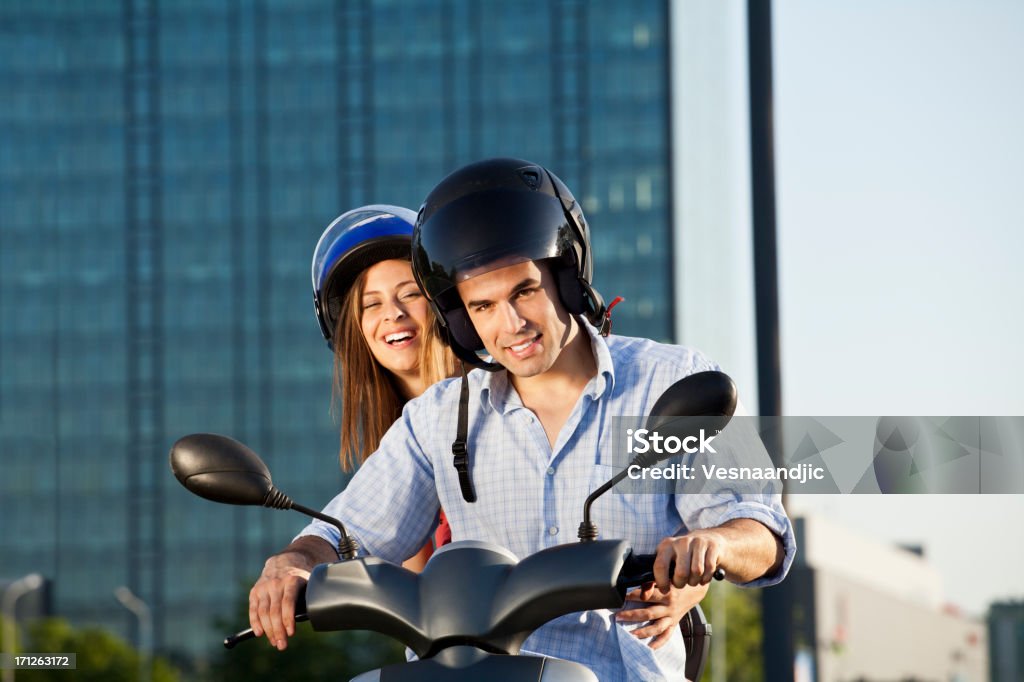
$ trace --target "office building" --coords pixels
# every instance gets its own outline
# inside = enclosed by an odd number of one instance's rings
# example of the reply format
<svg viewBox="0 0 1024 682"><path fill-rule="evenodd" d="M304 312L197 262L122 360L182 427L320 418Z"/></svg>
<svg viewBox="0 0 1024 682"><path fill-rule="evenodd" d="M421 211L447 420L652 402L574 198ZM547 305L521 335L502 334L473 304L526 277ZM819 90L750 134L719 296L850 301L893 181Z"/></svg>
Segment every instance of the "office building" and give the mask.
<svg viewBox="0 0 1024 682"><path fill-rule="evenodd" d="M417 206L433 184L459 165L488 156L515 155L548 165L576 192L593 227L599 290L627 298L614 314L617 332L668 339L675 335L668 0L538 0L518 4L469 0L254 0L140 0L52 3L13 0L0 4L0 373L0 575L11 579L36 570L52 581L53 610L77 622L104 623L134 638L134 618L113 598L114 588L125 584L151 607L157 648L197 653L218 645L212 619L232 613L243 582L257 573L266 554L284 545L303 523L295 514L217 506L187 494L170 476L166 452L177 437L197 430L225 433L245 441L268 460L280 488L309 506L323 505L344 481L335 460L338 438L330 413L330 361L312 314L308 263L319 233L338 213L365 202Z"/></svg>

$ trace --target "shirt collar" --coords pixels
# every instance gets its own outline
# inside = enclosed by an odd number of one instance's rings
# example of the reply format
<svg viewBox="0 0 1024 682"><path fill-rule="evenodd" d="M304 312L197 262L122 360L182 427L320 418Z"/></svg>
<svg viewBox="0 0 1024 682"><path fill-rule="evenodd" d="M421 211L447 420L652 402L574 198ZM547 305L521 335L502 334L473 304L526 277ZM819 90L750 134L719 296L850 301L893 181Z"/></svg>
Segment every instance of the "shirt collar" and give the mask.
<svg viewBox="0 0 1024 682"><path fill-rule="evenodd" d="M495 372L484 371L484 376L481 383L480 392L480 402L485 411L494 410L501 413L505 412L504 406L507 401L510 386L507 376L507 370L500 370Z"/></svg>
<svg viewBox="0 0 1024 682"><path fill-rule="evenodd" d="M611 355L606 340L598 334L596 329L584 321L580 321L580 325L590 338L597 366L597 373L583 390L593 401L614 389L615 373ZM485 411L492 409L503 414L514 408L522 406L519 396L512 388L506 369L493 372L485 372L480 387L480 401Z"/></svg>
<svg viewBox="0 0 1024 682"><path fill-rule="evenodd" d="M584 391L594 400L611 392L615 384L615 370L610 351L606 339L599 334L596 328L585 322L581 322L581 326L585 329L590 336L597 366L597 374L588 384Z"/></svg>

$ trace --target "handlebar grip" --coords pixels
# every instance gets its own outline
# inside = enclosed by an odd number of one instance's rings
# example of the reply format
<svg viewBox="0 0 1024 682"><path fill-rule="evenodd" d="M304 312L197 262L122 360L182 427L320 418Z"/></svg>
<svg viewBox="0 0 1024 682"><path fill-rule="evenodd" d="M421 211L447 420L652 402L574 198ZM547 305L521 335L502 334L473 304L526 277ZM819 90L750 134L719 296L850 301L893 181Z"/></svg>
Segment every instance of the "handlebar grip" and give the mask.
<svg viewBox="0 0 1024 682"><path fill-rule="evenodd" d="M255 638L254 632L251 627L224 638L223 644L226 649L232 649L239 643ZM309 620L308 613L300 613L295 616L295 622L304 622Z"/></svg>
<svg viewBox="0 0 1024 682"><path fill-rule="evenodd" d="M298 591L295 601L295 622L304 622L309 620L305 598L306 584L302 584ZM237 644L255 638L252 628L247 628L225 638L222 643L226 649L233 649Z"/></svg>
<svg viewBox="0 0 1024 682"><path fill-rule="evenodd" d="M252 628L248 628L232 635L227 635L223 641L224 647L229 650L234 648L237 644L254 638L255 636Z"/></svg>
<svg viewBox="0 0 1024 682"><path fill-rule="evenodd" d="M636 585L654 581L653 566L656 554L630 554L626 559L618 580L619 585L624 586ZM720 581L725 579L725 572L723 568L717 567L712 576L714 580ZM670 577L675 571L675 561L671 561L669 568Z"/></svg>

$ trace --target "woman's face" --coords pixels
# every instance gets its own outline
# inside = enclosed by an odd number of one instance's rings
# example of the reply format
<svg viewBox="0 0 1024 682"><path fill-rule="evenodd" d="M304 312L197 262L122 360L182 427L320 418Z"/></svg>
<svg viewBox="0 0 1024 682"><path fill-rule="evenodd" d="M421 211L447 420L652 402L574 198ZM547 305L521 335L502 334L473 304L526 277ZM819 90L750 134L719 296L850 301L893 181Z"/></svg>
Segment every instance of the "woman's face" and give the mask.
<svg viewBox="0 0 1024 682"><path fill-rule="evenodd" d="M384 260L367 269L361 301L361 330L373 356L384 368L401 377L418 377L421 339L428 321L428 303L415 282L409 261L400 260Z"/></svg>

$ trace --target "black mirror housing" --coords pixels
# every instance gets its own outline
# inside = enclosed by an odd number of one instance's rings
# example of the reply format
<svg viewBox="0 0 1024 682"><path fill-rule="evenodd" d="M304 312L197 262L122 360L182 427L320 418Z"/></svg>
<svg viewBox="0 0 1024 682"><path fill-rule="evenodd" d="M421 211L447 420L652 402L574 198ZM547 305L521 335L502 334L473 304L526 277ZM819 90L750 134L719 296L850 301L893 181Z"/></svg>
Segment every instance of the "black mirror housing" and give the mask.
<svg viewBox="0 0 1024 682"><path fill-rule="evenodd" d="M263 505L274 489L269 470L259 456L246 446L228 437L216 434L201 433L188 435L178 440L170 450L170 463L172 471L179 482L195 495L217 502L236 505Z"/></svg>

